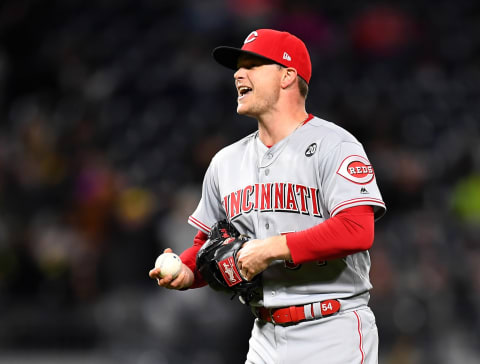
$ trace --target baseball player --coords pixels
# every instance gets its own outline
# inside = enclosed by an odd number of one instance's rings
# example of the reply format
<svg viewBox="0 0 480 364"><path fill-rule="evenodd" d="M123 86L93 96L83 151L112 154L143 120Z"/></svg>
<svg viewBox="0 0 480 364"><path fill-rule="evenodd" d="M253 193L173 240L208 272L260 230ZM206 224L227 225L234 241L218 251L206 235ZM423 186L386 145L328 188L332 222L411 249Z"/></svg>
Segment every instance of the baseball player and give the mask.
<svg viewBox="0 0 480 364"><path fill-rule="evenodd" d="M360 142L347 131L336 125L306 112L305 105L311 73L311 61L306 45L291 33L268 29L260 29L249 33L241 48L217 47L212 56L220 64L234 70L234 80L237 91L237 113L257 119L259 130L218 152L213 158L204 178L201 200L188 222L198 229L193 245L180 255L183 263L182 272L175 280L170 277L160 278L157 268L150 271L150 277L157 280L159 285L171 289L183 289L200 287L205 284L195 265L195 257L207 238L212 226L219 220L227 219L242 233L251 237L236 254L239 273L248 281L262 274L261 298L248 302L255 317L245 363L378 363L378 335L374 315L368 306L371 284L369 280L370 260L368 250L374 241L374 222L385 213L385 206L376 183L374 171Z"/></svg>

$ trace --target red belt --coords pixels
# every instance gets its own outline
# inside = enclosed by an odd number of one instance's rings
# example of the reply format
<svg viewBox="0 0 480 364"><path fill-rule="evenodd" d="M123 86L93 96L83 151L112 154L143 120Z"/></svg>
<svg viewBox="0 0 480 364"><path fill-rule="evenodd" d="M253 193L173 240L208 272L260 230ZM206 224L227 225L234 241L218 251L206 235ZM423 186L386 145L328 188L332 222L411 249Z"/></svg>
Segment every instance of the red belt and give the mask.
<svg viewBox="0 0 480 364"><path fill-rule="evenodd" d="M291 324L313 319L316 319L330 316L336 313L340 310L340 303L337 299L332 299L299 306L293 306L280 308L276 308L254 307L254 315L261 320L275 324Z"/></svg>

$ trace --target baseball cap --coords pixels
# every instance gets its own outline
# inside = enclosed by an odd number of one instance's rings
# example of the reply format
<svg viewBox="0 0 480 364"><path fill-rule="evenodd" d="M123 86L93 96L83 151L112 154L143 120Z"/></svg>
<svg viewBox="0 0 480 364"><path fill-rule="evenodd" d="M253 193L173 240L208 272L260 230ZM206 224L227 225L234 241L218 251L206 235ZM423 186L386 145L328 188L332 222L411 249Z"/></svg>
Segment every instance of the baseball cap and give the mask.
<svg viewBox="0 0 480 364"><path fill-rule="evenodd" d="M243 54L247 54L254 55L269 60L286 67L291 67L296 69L299 76L303 78L308 84L310 80L312 68L309 53L303 41L286 31L279 31L271 29L258 29L250 33L246 38L242 47L238 48L225 46L216 47L213 51L213 56L216 61L222 65L234 70L238 69L237 64L238 58Z"/></svg>

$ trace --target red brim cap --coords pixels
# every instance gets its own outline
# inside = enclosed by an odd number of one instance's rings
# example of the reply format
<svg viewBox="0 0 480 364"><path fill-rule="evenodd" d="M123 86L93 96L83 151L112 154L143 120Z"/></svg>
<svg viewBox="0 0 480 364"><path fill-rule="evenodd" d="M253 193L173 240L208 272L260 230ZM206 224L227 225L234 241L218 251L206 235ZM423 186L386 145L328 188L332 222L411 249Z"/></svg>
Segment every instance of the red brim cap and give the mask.
<svg viewBox="0 0 480 364"><path fill-rule="evenodd" d="M283 32L269 29L259 29L251 33L245 40L244 44L241 49L233 47L221 46L214 49L213 54L214 59L220 64L234 70L237 69L238 58L243 54L251 55L265 59L286 67L291 67L296 69L299 76L309 83L311 76L311 63L308 51L304 43L298 38L287 32Z"/></svg>

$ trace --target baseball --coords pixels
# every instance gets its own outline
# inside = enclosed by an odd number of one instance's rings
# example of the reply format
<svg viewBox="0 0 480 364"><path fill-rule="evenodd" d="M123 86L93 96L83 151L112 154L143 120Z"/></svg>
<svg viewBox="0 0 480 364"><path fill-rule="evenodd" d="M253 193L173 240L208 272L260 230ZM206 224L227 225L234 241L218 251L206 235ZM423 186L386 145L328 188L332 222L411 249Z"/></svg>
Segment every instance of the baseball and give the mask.
<svg viewBox="0 0 480 364"><path fill-rule="evenodd" d="M160 269L160 274L162 278L168 275L172 275L173 279L177 277L181 270L182 262L179 256L173 253L163 253L156 258L155 264L155 268Z"/></svg>

